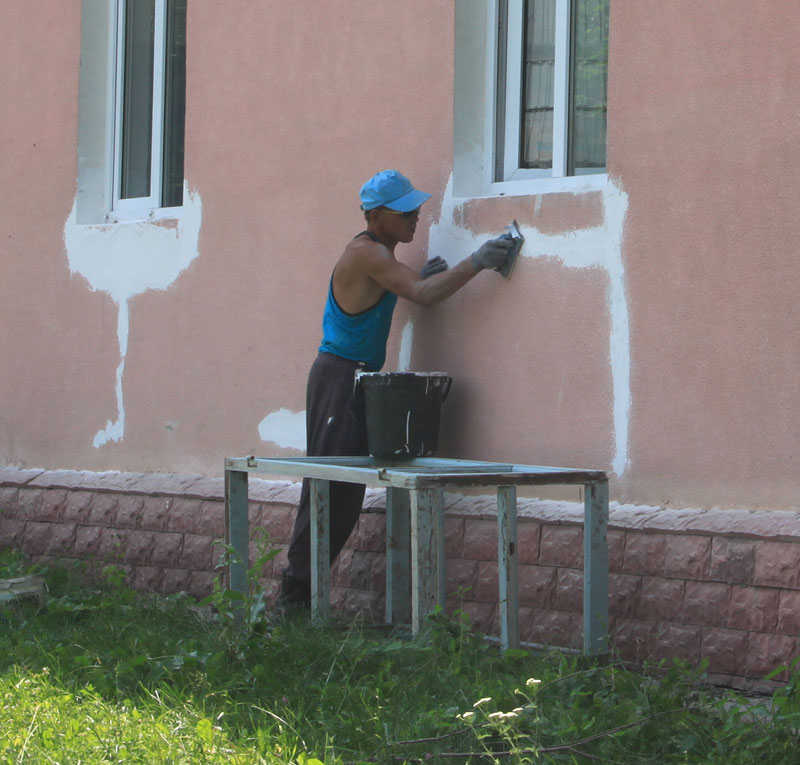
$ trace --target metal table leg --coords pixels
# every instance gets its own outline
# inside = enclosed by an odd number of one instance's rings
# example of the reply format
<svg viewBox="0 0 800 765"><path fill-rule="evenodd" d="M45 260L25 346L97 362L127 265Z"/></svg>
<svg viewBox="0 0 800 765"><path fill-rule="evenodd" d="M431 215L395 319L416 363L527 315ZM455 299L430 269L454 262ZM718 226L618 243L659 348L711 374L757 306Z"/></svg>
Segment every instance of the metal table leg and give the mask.
<svg viewBox="0 0 800 765"><path fill-rule="evenodd" d="M607 536L608 512L608 482L598 482L585 485L584 554L584 652L588 654L601 654L608 652L608 559Z"/></svg>
<svg viewBox="0 0 800 765"><path fill-rule="evenodd" d="M498 564L501 650L519 647L518 563L516 499L516 486L497 486L498 551Z"/></svg>
<svg viewBox="0 0 800 765"><path fill-rule="evenodd" d="M248 473L244 471L225 470L225 488L226 542L232 549L234 554L230 562L228 574L229 582L229 588L246 596L248 595L249 541L248 497Z"/></svg>
<svg viewBox="0 0 800 765"><path fill-rule="evenodd" d="M436 572L437 602L443 610L446 605L446 542L445 523L444 500L444 490L440 488L436 489L435 512L436 534L436 552L437 568Z"/></svg>
<svg viewBox="0 0 800 765"><path fill-rule="evenodd" d="M420 631L424 617L434 609L437 604L444 606L444 600L442 594L444 590L445 564L441 553L442 547L439 539L443 513L443 491L439 489L411 489L410 493L411 501L411 569L412 633L416 635Z"/></svg>
<svg viewBox="0 0 800 765"><path fill-rule="evenodd" d="M310 479L310 525L311 547L311 615L313 620L326 620L330 614L330 481L320 479Z"/></svg>
<svg viewBox="0 0 800 765"><path fill-rule="evenodd" d="M411 615L410 582L410 499L408 490L390 486L386 491L386 623L396 625L410 623Z"/></svg>

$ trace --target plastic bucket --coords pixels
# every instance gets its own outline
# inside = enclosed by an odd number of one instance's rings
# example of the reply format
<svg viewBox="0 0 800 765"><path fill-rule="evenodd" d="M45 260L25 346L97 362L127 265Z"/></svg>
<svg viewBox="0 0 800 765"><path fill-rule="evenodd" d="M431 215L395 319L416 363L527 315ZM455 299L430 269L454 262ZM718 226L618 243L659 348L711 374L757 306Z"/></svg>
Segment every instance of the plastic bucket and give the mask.
<svg viewBox="0 0 800 765"><path fill-rule="evenodd" d="M444 373L376 373L359 373L357 380L363 389L365 401L368 446L371 456L380 459L433 456L438 447L441 405L449 393L452 379Z"/></svg>

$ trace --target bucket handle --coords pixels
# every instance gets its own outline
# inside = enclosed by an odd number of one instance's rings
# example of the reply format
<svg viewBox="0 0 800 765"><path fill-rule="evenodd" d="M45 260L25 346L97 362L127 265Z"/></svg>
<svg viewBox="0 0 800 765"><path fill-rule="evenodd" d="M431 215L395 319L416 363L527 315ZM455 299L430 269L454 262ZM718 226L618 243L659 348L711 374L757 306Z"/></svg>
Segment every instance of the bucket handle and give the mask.
<svg viewBox="0 0 800 765"><path fill-rule="evenodd" d="M444 390L442 394L442 402L444 402L449 394L452 382L452 377L445 377L444 379L445 385Z"/></svg>

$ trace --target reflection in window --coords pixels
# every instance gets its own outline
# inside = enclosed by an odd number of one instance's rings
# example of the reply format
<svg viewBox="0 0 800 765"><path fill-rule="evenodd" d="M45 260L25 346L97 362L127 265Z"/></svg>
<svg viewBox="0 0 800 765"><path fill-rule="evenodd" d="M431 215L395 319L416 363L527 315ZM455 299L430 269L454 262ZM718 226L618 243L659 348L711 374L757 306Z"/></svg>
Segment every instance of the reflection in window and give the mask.
<svg viewBox="0 0 800 765"><path fill-rule="evenodd" d="M606 164L607 85L608 59L608 0L579 0L574 5L572 18L571 72L570 95L570 141L568 153L570 168L567 174L578 174L582 171L604 169Z"/></svg>
<svg viewBox="0 0 800 765"><path fill-rule="evenodd" d="M187 0L169 0L167 12L164 110L164 138L162 172L162 207L182 206L183 201L185 100L186 66L186 14Z"/></svg>
<svg viewBox="0 0 800 765"><path fill-rule="evenodd" d="M118 0L118 105L118 147L115 209L123 214L140 215L157 207L182 206L184 151L186 21L187 0Z"/></svg>
<svg viewBox="0 0 800 765"><path fill-rule="evenodd" d="M152 119L155 0L138 0L138 2L126 2L124 10L124 32L122 117L121 198L146 197L150 195L150 173L152 138L151 125Z"/></svg>
<svg viewBox="0 0 800 765"><path fill-rule="evenodd" d="M499 0L497 142L496 181L515 180L604 172L605 167L609 0Z"/></svg>
<svg viewBox="0 0 800 765"><path fill-rule="evenodd" d="M525 17L523 80L522 140L521 167L530 168L552 168L555 59L555 0L530 0L526 2Z"/></svg>

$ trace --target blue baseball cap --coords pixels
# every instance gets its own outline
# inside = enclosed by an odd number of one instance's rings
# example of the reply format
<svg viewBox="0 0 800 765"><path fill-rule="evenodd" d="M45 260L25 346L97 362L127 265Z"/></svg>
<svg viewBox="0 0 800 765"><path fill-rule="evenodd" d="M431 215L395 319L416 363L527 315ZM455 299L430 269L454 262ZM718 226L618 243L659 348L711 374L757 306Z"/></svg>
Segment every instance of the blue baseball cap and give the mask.
<svg viewBox="0 0 800 765"><path fill-rule="evenodd" d="M363 185L360 192L361 208L366 211L383 206L398 212L410 212L416 209L431 197L431 194L414 189L408 178L395 170L385 170L376 174Z"/></svg>

